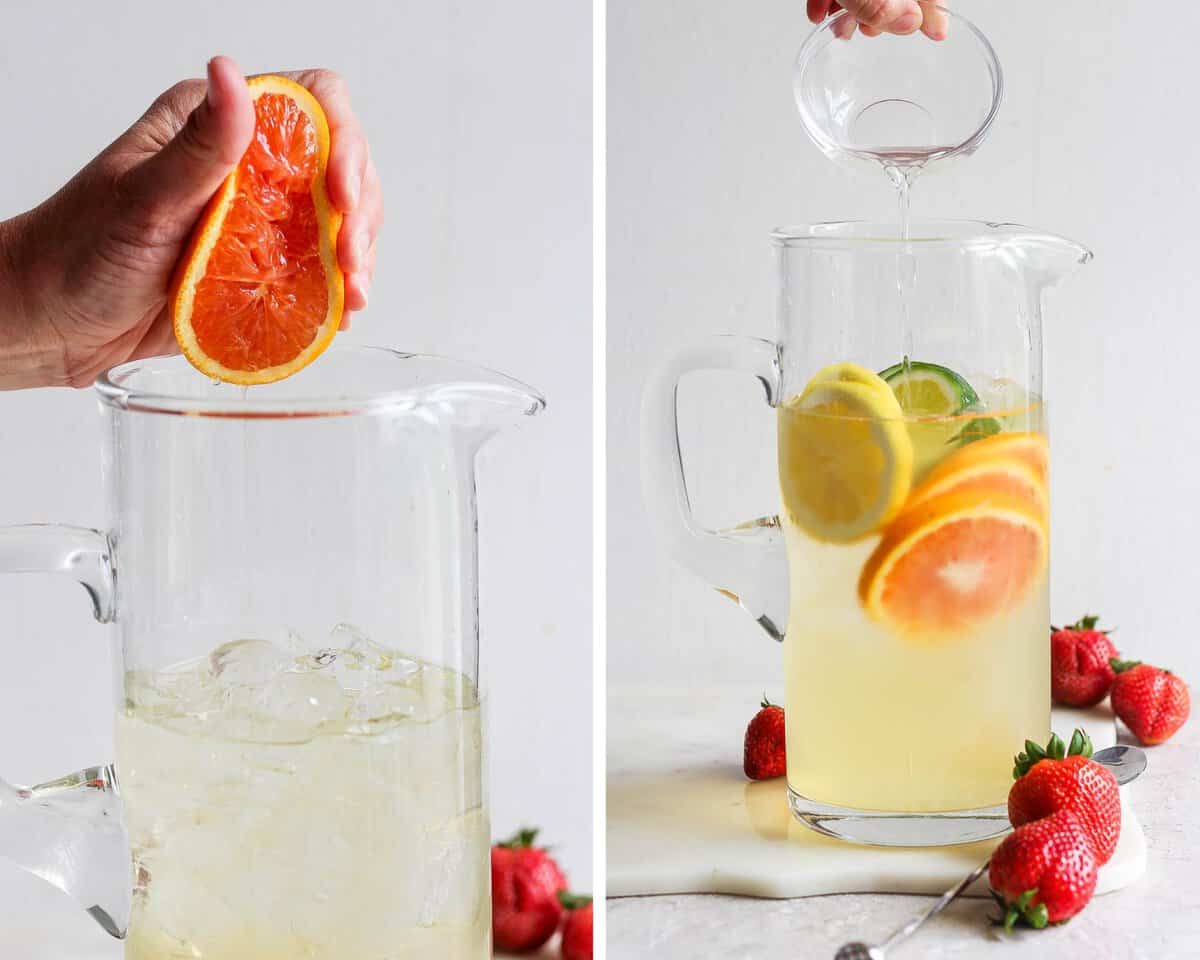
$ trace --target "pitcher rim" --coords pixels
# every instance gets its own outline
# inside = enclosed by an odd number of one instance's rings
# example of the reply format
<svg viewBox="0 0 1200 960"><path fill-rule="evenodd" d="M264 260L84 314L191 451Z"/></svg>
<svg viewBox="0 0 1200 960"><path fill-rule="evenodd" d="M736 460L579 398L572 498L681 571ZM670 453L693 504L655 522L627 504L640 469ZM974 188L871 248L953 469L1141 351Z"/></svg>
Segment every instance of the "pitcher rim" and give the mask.
<svg viewBox="0 0 1200 960"><path fill-rule="evenodd" d="M535 415L547 405L544 396L532 386L495 370L442 355L408 352L389 347L355 344L330 346L329 355L357 355L371 359L389 356L401 361L438 365L453 375L436 378L432 381L388 389L364 389L354 384L339 384L335 389L300 392L295 396L279 397L266 385L236 394L236 385L226 383L230 396L206 397L131 386L126 381L147 369L177 367L187 362L179 355L154 357L126 362L108 369L97 378L94 387L102 404L122 411L244 419L366 415L374 413L410 411L448 404L477 402L492 405L518 415ZM205 383L210 383L203 374L188 367L187 372ZM319 358L313 366L321 367Z"/></svg>
<svg viewBox="0 0 1200 960"><path fill-rule="evenodd" d="M924 248L940 246L969 249L987 249L1017 243L1042 243L1074 251L1080 263L1085 263L1093 257L1091 250L1078 242L1063 236L1012 222L962 219L939 219L910 222L908 238L900 237L898 222L862 220L828 221L773 228L770 233L771 242L780 247L811 247L830 250L861 249L864 243L892 246L910 244Z"/></svg>

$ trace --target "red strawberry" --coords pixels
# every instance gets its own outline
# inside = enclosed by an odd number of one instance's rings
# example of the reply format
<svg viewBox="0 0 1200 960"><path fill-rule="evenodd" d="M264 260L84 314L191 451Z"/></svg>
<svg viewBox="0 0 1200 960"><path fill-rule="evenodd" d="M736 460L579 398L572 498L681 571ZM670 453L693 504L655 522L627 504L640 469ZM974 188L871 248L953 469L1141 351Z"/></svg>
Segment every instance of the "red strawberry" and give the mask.
<svg viewBox="0 0 1200 960"><path fill-rule="evenodd" d="M1105 864L1111 857L1119 839L1121 827L1121 813L1118 783L1112 773L1091 759L1092 743L1083 730L1074 731L1069 748L1055 733L1044 750L1030 741L1026 741L1026 751L1015 758L1014 782L1008 797L1008 816L1015 828L1065 810L1074 813L1092 845L1098 864Z"/></svg>
<svg viewBox="0 0 1200 960"><path fill-rule="evenodd" d="M491 853L492 893L493 908L492 925L495 948L513 952L532 951L543 945L557 930L563 911L557 895L568 888L565 876L557 864L544 849L533 846L538 830L523 829L511 840L493 846Z"/></svg>
<svg viewBox="0 0 1200 960"><path fill-rule="evenodd" d="M1107 632L1095 629L1098 618L1087 614L1076 623L1066 628L1051 628L1051 677L1052 695L1055 702L1071 706L1093 706L1109 693L1115 675L1109 661L1117 655L1117 651L1107 636Z"/></svg>
<svg viewBox="0 0 1200 960"><path fill-rule="evenodd" d="M1097 880L1097 862L1087 835L1074 812L1064 810L1047 817L1019 827L1003 841L992 855L989 871L989 884L1005 910L1004 924L1008 931L1020 920L1037 929L1067 920L1083 909L1091 898Z"/></svg>
<svg viewBox="0 0 1200 960"><path fill-rule="evenodd" d="M1143 744L1152 745L1166 741L1185 723L1190 711L1190 699L1187 685L1181 678L1169 671L1138 662L1113 659L1110 664L1117 673L1110 698L1113 710Z"/></svg>
<svg viewBox="0 0 1200 960"><path fill-rule="evenodd" d="M771 704L764 695L760 710L751 721L746 731L744 743L744 771L746 776L753 780L764 780L784 776L786 772L786 757L784 711L781 707Z"/></svg>
<svg viewBox="0 0 1200 960"><path fill-rule="evenodd" d="M559 900L567 912L561 940L561 957L565 960L593 960L593 908L592 897L559 893Z"/></svg>

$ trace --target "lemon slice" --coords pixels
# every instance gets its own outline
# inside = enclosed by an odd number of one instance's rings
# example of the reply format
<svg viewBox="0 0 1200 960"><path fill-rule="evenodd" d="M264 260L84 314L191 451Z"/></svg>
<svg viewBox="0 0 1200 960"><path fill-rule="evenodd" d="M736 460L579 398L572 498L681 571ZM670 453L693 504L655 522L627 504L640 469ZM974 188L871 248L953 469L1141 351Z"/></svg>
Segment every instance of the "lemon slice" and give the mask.
<svg viewBox="0 0 1200 960"><path fill-rule="evenodd" d="M816 384L833 381L863 384L890 394L894 393L890 385L882 375L877 375L872 371L858 364L847 362L839 362L825 367L818 371L807 384L805 392L813 388Z"/></svg>
<svg viewBox="0 0 1200 960"><path fill-rule="evenodd" d="M855 541L877 530L899 511L911 486L913 450L899 403L886 384L870 371L860 367L852 376L810 381L803 393L780 407L778 422L780 481L783 504L790 517L813 537L824 541L841 543Z"/></svg>

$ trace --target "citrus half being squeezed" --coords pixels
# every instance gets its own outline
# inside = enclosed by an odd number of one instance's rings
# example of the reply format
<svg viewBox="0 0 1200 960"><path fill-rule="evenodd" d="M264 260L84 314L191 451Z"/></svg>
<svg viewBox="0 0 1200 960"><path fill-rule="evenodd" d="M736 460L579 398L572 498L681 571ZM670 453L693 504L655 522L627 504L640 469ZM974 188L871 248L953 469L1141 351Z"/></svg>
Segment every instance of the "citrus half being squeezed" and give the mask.
<svg viewBox="0 0 1200 960"><path fill-rule="evenodd" d="M176 270L168 302L176 338L187 360L209 377L237 384L259 384L280 380L302 369L328 348L342 320L345 281L336 260L336 242L342 218L329 202L325 181L330 143L329 126L319 102L302 85L275 75L248 79L256 117L254 136L235 170L225 180L201 216Z"/></svg>

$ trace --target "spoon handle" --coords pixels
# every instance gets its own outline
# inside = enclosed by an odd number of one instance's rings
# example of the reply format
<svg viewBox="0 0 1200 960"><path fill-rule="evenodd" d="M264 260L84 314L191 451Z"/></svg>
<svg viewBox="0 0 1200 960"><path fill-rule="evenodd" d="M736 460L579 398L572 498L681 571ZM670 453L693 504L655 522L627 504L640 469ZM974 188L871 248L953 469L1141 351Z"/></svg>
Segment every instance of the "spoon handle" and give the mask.
<svg viewBox="0 0 1200 960"><path fill-rule="evenodd" d="M977 867L947 891L925 911L891 934L880 946L883 951L889 950L897 946L918 930L921 926L944 910L948 905L960 895L989 868L990 858Z"/></svg>

